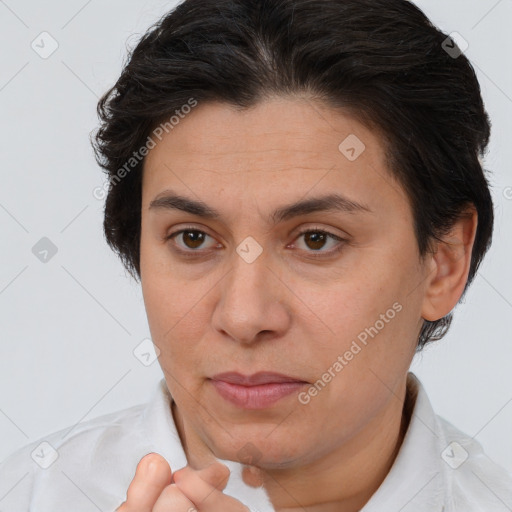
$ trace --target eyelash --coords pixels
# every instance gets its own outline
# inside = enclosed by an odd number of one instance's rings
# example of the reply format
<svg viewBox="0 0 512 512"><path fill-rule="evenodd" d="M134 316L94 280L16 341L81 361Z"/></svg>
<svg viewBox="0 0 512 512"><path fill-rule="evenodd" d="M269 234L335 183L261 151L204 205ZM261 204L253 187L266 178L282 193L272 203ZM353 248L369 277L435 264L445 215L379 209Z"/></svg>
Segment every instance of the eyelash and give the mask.
<svg viewBox="0 0 512 512"><path fill-rule="evenodd" d="M323 229L309 228L298 233L296 238L300 238L301 236L312 233L325 235L341 243L337 247L328 251L307 251L313 259L327 258L342 251L347 240ZM168 241L183 233L189 232L200 233L210 236L205 232L191 227L187 227L172 233L165 237L164 240ZM175 246L173 250L179 254L189 258L197 258L202 256L199 250L184 250Z"/></svg>

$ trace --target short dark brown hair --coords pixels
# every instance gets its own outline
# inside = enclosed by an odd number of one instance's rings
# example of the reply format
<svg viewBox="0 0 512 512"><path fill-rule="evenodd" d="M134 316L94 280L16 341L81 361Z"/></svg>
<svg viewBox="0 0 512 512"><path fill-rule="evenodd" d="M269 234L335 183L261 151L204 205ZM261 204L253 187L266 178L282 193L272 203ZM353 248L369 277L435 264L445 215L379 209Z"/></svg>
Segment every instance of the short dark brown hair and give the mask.
<svg viewBox="0 0 512 512"><path fill-rule="evenodd" d="M106 172L109 182L105 206L104 231L108 244L119 256L132 277L140 280L140 237L143 158L133 162L133 171L119 172L145 143L155 127L176 113L193 98L199 102L221 101L246 109L274 95L304 95L350 112L363 124L378 131L384 138L389 171L403 187L411 203L419 252L423 256L432 250L432 243L448 231L468 206L473 205L478 212L478 224L464 296L491 242L493 226L493 205L488 183L479 158L485 154L490 134L490 124L473 67L454 41L432 24L419 8L405 0L185 0L150 28L130 53L119 80L98 102L98 113L101 123L92 141L98 163ZM418 341L418 351L429 341L440 339L450 327L452 313L436 321L424 321Z"/></svg>

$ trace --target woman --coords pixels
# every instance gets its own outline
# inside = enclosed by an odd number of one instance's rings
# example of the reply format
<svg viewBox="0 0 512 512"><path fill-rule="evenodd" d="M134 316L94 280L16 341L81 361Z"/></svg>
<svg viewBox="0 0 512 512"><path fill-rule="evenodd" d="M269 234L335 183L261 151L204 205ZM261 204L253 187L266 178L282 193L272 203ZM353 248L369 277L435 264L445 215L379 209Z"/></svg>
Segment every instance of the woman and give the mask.
<svg viewBox="0 0 512 512"><path fill-rule="evenodd" d="M98 110L102 123L94 142L98 161L110 178L104 225L107 240L142 288L152 338L164 376L151 402L80 424L69 434L57 433L14 454L0 468L0 488L17 511L117 510L121 512L210 511L442 511L511 510L512 477L486 457L478 443L435 414L419 380L408 370L415 353L447 332L453 309L468 288L490 244L493 224L492 200L480 160L488 144L490 126L473 69L454 41L434 27L417 7L403 0L186 0L147 32L134 50L116 85L100 101Z"/></svg>

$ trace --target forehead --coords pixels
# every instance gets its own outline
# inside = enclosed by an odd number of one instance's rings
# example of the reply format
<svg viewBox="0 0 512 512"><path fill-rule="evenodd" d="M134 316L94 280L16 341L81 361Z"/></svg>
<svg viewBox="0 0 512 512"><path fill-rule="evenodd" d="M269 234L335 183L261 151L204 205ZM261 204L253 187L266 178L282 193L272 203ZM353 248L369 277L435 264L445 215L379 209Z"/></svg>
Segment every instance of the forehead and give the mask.
<svg viewBox="0 0 512 512"><path fill-rule="evenodd" d="M224 103L211 103L199 104L176 125L163 135L146 157L144 164L143 189L143 205L147 208L154 197L168 188L199 197L217 200L222 196L235 203L243 203L250 196L264 201L274 197L298 199L311 193L338 191L348 197L363 203L383 203L390 201L407 201L402 189L392 177L386 166L383 139L350 116L314 101L303 99L275 98L242 110Z"/></svg>

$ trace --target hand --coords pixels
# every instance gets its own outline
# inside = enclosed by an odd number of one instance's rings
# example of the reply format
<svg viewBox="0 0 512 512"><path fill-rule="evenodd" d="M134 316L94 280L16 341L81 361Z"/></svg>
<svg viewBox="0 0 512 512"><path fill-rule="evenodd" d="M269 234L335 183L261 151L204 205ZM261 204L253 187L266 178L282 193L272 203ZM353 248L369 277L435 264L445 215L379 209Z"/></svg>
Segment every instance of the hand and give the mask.
<svg viewBox="0 0 512 512"><path fill-rule="evenodd" d="M195 470L187 466L173 473L167 461L161 456L154 452L143 457L137 466L136 473L127 491L127 500L115 511L123 512L250 512L249 508L237 500L222 493L226 486L230 473L229 469L224 465L216 462L201 470Z"/></svg>

